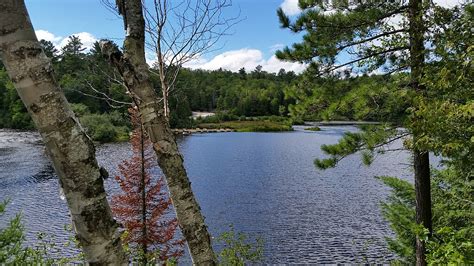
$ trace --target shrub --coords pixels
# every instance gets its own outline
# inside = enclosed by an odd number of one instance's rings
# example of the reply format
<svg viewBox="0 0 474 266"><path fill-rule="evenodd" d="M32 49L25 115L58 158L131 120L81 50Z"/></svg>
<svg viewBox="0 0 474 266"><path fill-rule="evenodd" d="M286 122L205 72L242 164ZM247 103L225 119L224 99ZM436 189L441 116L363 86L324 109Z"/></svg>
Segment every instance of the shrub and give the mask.
<svg viewBox="0 0 474 266"><path fill-rule="evenodd" d="M261 261L263 257L263 240L259 238L252 242L247 240L248 236L243 233L236 233L233 226L230 224L230 230L221 234L217 239L218 242L224 246L224 247L218 254L220 264L225 265L243 265L251 263L256 263Z"/></svg>
<svg viewBox="0 0 474 266"><path fill-rule="evenodd" d="M429 265L470 265L474 263L474 224L472 223L474 216L472 209L474 190L472 184L466 177L470 177L471 173L464 173L452 166L448 166L445 170L433 170L432 183L433 235L428 238L428 230L415 223L415 191L412 183L393 177L379 177L384 184L392 188L392 192L386 201L382 203L382 212L384 216L390 223L391 227L395 233L396 238L387 238L390 249L398 255L398 260L403 264L415 264L415 239L417 235L426 241L427 247L426 257Z"/></svg>
<svg viewBox="0 0 474 266"><path fill-rule="evenodd" d="M71 108L76 115L76 116L80 117L85 115L90 114L90 112L89 107L84 104L80 103L72 103L71 106Z"/></svg>
<svg viewBox="0 0 474 266"><path fill-rule="evenodd" d="M315 126L313 127L305 128L305 130L312 131L321 131L321 129L319 127Z"/></svg>
<svg viewBox="0 0 474 266"><path fill-rule="evenodd" d="M71 257L55 258L51 257L51 252L59 252L60 250L59 246L53 238L44 233L38 233L38 241L33 248L24 246L24 242L25 238L24 233L24 228L21 221L21 215L17 214L14 218L9 221L8 225L4 228L0 229L0 265L57 265L70 264L74 262L84 261L82 252L75 256ZM0 202L0 216L4 214L8 201ZM71 239L63 245L70 245L72 241L77 246L77 241Z"/></svg>
<svg viewBox="0 0 474 266"><path fill-rule="evenodd" d="M104 142L121 141L128 140L128 128L122 118L116 113L109 114L89 114L85 115L80 118L82 124L86 130L87 134L95 141Z"/></svg>

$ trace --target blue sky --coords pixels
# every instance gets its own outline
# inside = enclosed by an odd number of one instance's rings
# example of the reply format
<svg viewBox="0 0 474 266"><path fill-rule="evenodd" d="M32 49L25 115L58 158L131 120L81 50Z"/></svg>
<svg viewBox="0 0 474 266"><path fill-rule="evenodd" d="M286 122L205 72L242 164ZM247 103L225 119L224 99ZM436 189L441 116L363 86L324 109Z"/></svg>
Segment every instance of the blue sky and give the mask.
<svg viewBox="0 0 474 266"><path fill-rule="evenodd" d="M232 0L233 6L227 10L229 16L233 16L240 12L241 21L231 29L232 35L223 37L216 46L223 49L201 56L188 66L195 68L214 69L221 67L235 71L243 65L248 70L253 70L259 63L266 71L276 72L281 68L300 72L304 69L303 65L279 61L273 55L276 49L291 44L300 40L301 36L280 28L276 12L277 8L281 6L290 14L298 14L297 0ZM38 37L51 41L59 47L65 44L69 35L78 35L86 46L90 46L94 41L103 38L113 39L119 44L123 42L124 33L122 20L103 6L99 0L25 0L27 7Z"/></svg>
<svg viewBox="0 0 474 266"><path fill-rule="evenodd" d="M242 21L232 28L232 35L223 37L215 46L221 48L208 54L202 55L184 66L211 70L222 68L234 71L244 67L249 71L253 70L258 65L262 65L264 70L271 72L277 72L282 68L300 73L304 70L305 66L297 63L283 62L277 59L274 55L275 50L300 41L302 36L280 28L276 12L277 8L281 6L287 15L298 15L300 11L297 4L299 0L232 0L233 6L227 9L227 17L234 17L238 12ZM86 47L90 47L94 41L104 38L111 39L121 45L124 37L123 20L103 6L100 0L25 0L34 26L39 39L45 39L51 41L59 48L67 42L67 37L71 35L78 35ZM451 7L464 0L433 0L437 4L447 7ZM339 61L345 61L349 58L346 53L339 57ZM154 55L150 53L146 56L151 65Z"/></svg>

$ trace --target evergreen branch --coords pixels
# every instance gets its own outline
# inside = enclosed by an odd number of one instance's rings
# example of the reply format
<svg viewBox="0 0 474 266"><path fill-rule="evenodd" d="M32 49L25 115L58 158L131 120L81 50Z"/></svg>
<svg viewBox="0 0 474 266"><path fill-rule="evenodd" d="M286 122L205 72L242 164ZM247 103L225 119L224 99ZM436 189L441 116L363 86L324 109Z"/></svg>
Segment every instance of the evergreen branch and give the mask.
<svg viewBox="0 0 474 266"><path fill-rule="evenodd" d="M332 23L326 24L322 24L318 23L315 27L324 28L329 28L338 30L342 30L355 29L364 26L379 22L394 15L400 14L404 12L410 6L406 5L380 16L372 20L363 20L358 22L360 23L353 25L337 25ZM291 24L287 15L282 12L282 16L279 12L278 15L280 18L281 28L287 28L291 30L296 33L310 29L307 27L301 26L297 26L296 23ZM302 14L298 19L300 20L308 14ZM283 14L287 18L282 21L283 16ZM316 15L320 15L319 13Z"/></svg>
<svg viewBox="0 0 474 266"><path fill-rule="evenodd" d="M321 159L317 159L313 162L317 167L321 169L325 169L333 167L337 165L340 161L344 159L348 156L354 154L358 152L366 151L370 151L372 152L377 149L387 145L395 141L410 135L410 133L405 133L399 134L394 137L389 138L385 141L381 142L376 145L369 147L367 143L361 138L361 133L356 134L346 135L339 143L332 145L324 145L322 148L325 153L332 154L330 158L319 160ZM388 130L392 130L396 129L396 126L385 129ZM341 141L345 142L343 145Z"/></svg>
<svg viewBox="0 0 474 266"><path fill-rule="evenodd" d="M331 68L325 71L319 75L317 76L320 76L326 73L329 73L348 65L351 65L358 62L369 59L369 58L392 52L409 49L408 45L403 47L396 47L386 50L370 54L359 58Z"/></svg>
<svg viewBox="0 0 474 266"><path fill-rule="evenodd" d="M376 39L394 34L403 32L407 32L407 29L403 29L400 29L388 32L385 32L369 38L361 40L346 44L342 46L337 48L340 51L349 47L362 44Z"/></svg>

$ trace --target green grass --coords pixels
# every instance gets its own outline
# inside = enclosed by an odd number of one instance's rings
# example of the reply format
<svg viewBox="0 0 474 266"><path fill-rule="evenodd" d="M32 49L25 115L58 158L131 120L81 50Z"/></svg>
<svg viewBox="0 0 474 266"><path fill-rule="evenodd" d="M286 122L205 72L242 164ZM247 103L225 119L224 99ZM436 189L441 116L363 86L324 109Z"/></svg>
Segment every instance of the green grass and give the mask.
<svg viewBox="0 0 474 266"><path fill-rule="evenodd" d="M321 129L319 127L315 126L313 127L305 128L305 130L312 131L321 131Z"/></svg>
<svg viewBox="0 0 474 266"><path fill-rule="evenodd" d="M274 132L291 131L293 130L290 124L283 122L279 122L264 120L258 121L230 121L215 123L204 123L198 124L198 128L216 129L223 128L230 128L238 132Z"/></svg>

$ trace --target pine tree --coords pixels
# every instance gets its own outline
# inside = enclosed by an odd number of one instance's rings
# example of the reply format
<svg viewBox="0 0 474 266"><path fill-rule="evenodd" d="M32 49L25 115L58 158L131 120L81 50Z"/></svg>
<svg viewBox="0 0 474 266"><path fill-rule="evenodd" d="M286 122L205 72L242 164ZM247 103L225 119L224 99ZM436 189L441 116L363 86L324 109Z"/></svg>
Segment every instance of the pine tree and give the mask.
<svg viewBox="0 0 474 266"><path fill-rule="evenodd" d="M68 42L62 49L62 54L65 55L73 55L77 56L81 54L87 48L81 47L84 45L83 44L78 36L73 35L68 37Z"/></svg>
<svg viewBox="0 0 474 266"><path fill-rule="evenodd" d="M58 59L57 52L58 54L58 50L57 50L52 42L51 42L43 39L39 41L41 45L46 56L50 58L53 64L57 62Z"/></svg>
<svg viewBox="0 0 474 266"><path fill-rule="evenodd" d="M304 62L310 65L308 75L313 77L330 76L344 70L367 73L378 71L390 74L408 70L408 74L397 74L401 85L393 92L398 95L408 95L410 110L414 114L425 99L429 98L429 90L423 82L425 74L427 60L431 60L432 50L425 47L426 43L433 40L442 30L443 25L437 18L447 11L431 2L419 0L399 1L333 1L299 0L299 6L303 11L293 22L280 8L277 12L282 26L296 32L304 32L303 41L276 53L277 57L284 60ZM425 135L424 128L416 126L416 116L404 116L399 122L382 118L382 122L390 123L380 127L370 127L361 133L349 133L336 145L323 146L323 150L332 157L324 160L316 160L316 165L321 168L333 167L343 158L357 151L366 150L363 154L364 162L369 163L373 160L374 151L379 150L392 141L409 136L413 139L408 145L413 153L415 188L416 222L428 230L428 237L432 232L430 169L428 151L422 143ZM418 236L416 242L416 265L426 265L425 255L426 251L425 242ZM402 132L395 128L399 126L407 128L410 132ZM343 58L348 58L344 63L337 62ZM431 43L435 48L437 43Z"/></svg>
<svg viewBox="0 0 474 266"><path fill-rule="evenodd" d="M123 161L119 166L121 175L117 175L115 179L119 183L122 193L114 196L112 200L112 210L120 221L124 224L127 231L125 242L131 244L132 248L138 251L137 254L141 261L145 263L150 262L164 262L173 258L177 258L183 254L183 249L184 241L176 238L176 230L178 226L177 219L168 218L169 211L171 213L172 203L165 188L166 186L163 177L153 178L151 174L152 167L156 167L156 162L151 142L148 138L137 115L137 111L132 108L128 111L130 111L132 122L134 129L132 133L131 141L133 154L131 159Z"/></svg>

